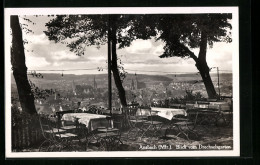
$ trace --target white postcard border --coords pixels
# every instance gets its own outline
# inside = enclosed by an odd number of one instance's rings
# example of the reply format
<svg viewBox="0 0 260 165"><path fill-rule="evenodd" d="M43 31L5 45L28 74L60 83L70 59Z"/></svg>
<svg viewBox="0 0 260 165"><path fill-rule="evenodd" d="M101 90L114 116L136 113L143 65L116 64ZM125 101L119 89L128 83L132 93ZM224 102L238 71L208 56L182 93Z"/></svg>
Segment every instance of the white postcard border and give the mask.
<svg viewBox="0 0 260 165"><path fill-rule="evenodd" d="M240 105L239 94L239 41L238 7L119 7L111 7L107 8L101 8L5 8L4 12L5 34L5 137L6 143L5 147L6 153L6 158L32 158L41 157L45 158L64 157L115 157L217 157L240 156L240 110L239 103ZM10 15L33 15L70 14L184 14L184 13L188 14L209 13L232 13L232 39L233 37L232 47L233 80L233 116L233 150L231 151L222 150L218 151L143 151L134 151L102 152L30 152L12 152L11 149L11 77L10 48L11 44L10 29Z"/></svg>

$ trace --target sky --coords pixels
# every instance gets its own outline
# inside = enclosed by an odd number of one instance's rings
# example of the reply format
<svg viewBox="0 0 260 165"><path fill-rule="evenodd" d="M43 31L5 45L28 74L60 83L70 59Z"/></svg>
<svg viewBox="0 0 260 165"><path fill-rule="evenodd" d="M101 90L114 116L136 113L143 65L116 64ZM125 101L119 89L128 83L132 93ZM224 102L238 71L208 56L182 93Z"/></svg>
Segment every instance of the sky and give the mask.
<svg viewBox="0 0 260 165"><path fill-rule="evenodd" d="M42 32L47 30L45 24L52 18L45 16L36 17L34 16L25 16L36 24L26 22L20 17L20 22L28 24L28 27L34 32L26 34L23 31L23 38L29 42L25 46L26 64L29 70L41 70L41 72L72 74L107 74L107 45L102 46L98 49L94 46L87 47L84 56L78 56L74 53L69 51L69 48L60 43L56 43L53 41L49 41L47 36ZM163 74L189 72L198 72L195 66L195 62L191 59L185 59L176 57L166 58L158 58L163 52L164 43L161 41L155 41L155 39L151 39L149 40L136 40L132 42L131 46L126 48L117 50L117 55L121 58L124 68L128 73L151 74ZM207 60L209 67L218 67L223 72L230 72L232 69L232 43L214 43L213 48L207 50ZM198 54L199 50L194 48L192 51L196 54ZM43 70L64 70L62 71L42 71ZM97 67L103 68L103 71L98 71ZM74 70L72 71L66 71L68 70Z"/></svg>

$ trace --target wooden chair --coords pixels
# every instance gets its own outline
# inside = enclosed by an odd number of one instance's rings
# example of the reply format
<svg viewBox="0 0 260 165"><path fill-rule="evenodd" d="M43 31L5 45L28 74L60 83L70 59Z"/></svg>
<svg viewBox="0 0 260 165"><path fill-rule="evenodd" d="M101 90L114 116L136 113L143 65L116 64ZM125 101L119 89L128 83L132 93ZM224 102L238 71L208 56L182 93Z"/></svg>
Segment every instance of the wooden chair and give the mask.
<svg viewBox="0 0 260 165"><path fill-rule="evenodd" d="M98 114L99 114L100 111L99 110L97 106L93 105L92 105L88 107L87 112L87 113Z"/></svg>
<svg viewBox="0 0 260 165"><path fill-rule="evenodd" d="M74 138L78 136L75 134L69 133L65 130L58 127L57 126L57 122L53 122L48 116L44 115L39 117L39 121L43 137L44 137L44 140L41 144L39 148L39 151L61 151L61 149L67 148L71 150L75 150L74 149L71 143L73 139Z"/></svg>
<svg viewBox="0 0 260 165"><path fill-rule="evenodd" d="M180 108L181 106L181 104L170 104L169 107L172 108Z"/></svg>
<svg viewBox="0 0 260 165"><path fill-rule="evenodd" d="M75 117L74 121L62 121L61 126L60 124L60 129L66 130L66 132L75 133L77 134L78 133L78 129L79 125L77 117L76 119Z"/></svg>
<svg viewBox="0 0 260 165"><path fill-rule="evenodd" d="M127 111L130 124L130 128L127 133L127 139L135 140L139 135L141 136L144 132L145 131L143 125L144 127L144 123L148 121L148 117L150 114L149 112L149 115L143 113L142 109L134 108L127 108L126 111Z"/></svg>
<svg viewBox="0 0 260 165"><path fill-rule="evenodd" d="M232 121L233 123L233 110L232 105L220 105L219 108L219 113L218 118L216 124L218 126L229 126L233 124Z"/></svg>
<svg viewBox="0 0 260 165"><path fill-rule="evenodd" d="M159 137L161 135L160 132L161 129L164 124L163 123L163 122L156 120L155 119L157 116L155 111L152 112L151 109L147 109L147 110L149 113L148 119L145 123L144 121L142 128L144 131L140 138L143 138L144 136L155 137Z"/></svg>
<svg viewBox="0 0 260 165"><path fill-rule="evenodd" d="M95 132L93 137L97 140L97 142L99 145L99 150L105 151L104 150L108 151L115 150L119 147L119 144L122 144L121 138L122 120L117 120L113 117L107 117L108 125L105 127L99 127ZM117 127L117 128L113 126L116 125Z"/></svg>
<svg viewBox="0 0 260 165"><path fill-rule="evenodd" d="M171 122L168 127L165 131L165 137L167 137L167 134L169 130L175 129L177 131L175 136L178 137L181 135L183 135L189 140L190 140L189 135L191 133L198 137L198 135L194 130L196 126L196 119L195 122L191 121L190 121L188 117L183 115L176 115L172 118Z"/></svg>
<svg viewBox="0 0 260 165"><path fill-rule="evenodd" d="M218 119L219 115L219 110L218 106L214 106L210 105L210 102L206 101L198 101L192 106L191 106L188 104L186 104L186 111L188 115L188 119L193 122L197 124L195 125L201 125L205 128L208 129L207 127L211 125L216 123Z"/></svg>

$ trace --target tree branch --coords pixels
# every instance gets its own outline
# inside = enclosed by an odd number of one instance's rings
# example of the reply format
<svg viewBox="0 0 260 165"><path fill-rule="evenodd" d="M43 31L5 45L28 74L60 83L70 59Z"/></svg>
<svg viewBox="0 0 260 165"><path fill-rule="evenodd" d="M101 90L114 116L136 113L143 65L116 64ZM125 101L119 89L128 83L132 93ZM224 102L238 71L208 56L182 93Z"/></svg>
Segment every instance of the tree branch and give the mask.
<svg viewBox="0 0 260 165"><path fill-rule="evenodd" d="M188 47L183 44L182 44L179 42L178 41L179 46L184 50L185 50L190 57L197 63L198 59L198 58Z"/></svg>

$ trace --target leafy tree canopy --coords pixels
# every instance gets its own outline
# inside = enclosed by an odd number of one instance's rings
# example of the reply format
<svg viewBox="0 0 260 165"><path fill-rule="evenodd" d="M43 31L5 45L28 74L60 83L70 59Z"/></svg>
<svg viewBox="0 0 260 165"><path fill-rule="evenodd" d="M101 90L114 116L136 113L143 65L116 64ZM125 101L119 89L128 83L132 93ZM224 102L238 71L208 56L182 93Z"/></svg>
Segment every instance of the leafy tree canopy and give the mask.
<svg viewBox="0 0 260 165"><path fill-rule="evenodd" d="M157 39L160 39L164 41L166 45L164 47L164 53L159 57L170 57L174 56L181 57L191 57L196 59L195 55L189 50L191 49L200 47L201 39L201 35L203 31L207 36L207 43L211 48L214 42L232 42L230 29L232 29L230 22L231 17L232 19L232 14L181 14L179 15L157 15L158 19L156 27L160 34Z"/></svg>
<svg viewBox="0 0 260 165"><path fill-rule="evenodd" d="M65 44L69 47L71 51L75 53L79 56L84 55L85 47L88 46L95 45L99 48L100 44L101 45L107 44L108 25L109 15L59 15L46 24L48 30L44 32L49 38L51 40ZM153 26L147 26L145 20L147 20L147 15L113 15L113 24L117 29L116 34L117 38L118 48L122 48L130 46L131 42L137 38L148 39L152 36L156 36Z"/></svg>

